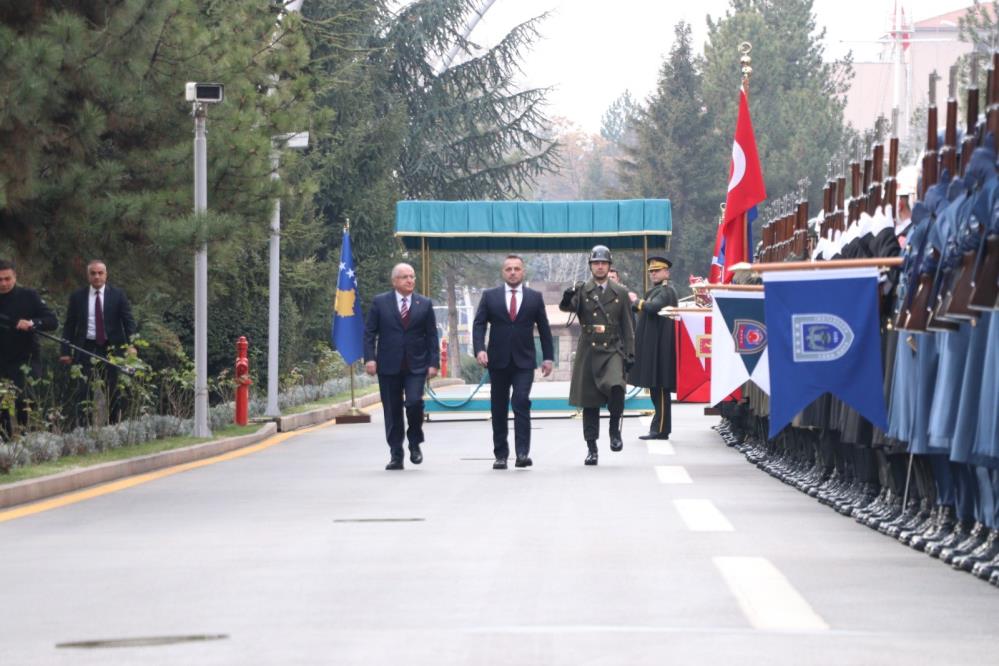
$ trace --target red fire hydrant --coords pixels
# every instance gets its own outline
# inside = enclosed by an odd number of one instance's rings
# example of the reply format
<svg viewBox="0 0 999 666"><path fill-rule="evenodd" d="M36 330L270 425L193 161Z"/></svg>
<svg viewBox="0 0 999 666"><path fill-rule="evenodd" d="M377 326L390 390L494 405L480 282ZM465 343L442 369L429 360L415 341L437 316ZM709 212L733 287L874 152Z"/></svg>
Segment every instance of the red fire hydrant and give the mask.
<svg viewBox="0 0 999 666"><path fill-rule="evenodd" d="M237 342L237 356L234 374L234 379L236 383L235 412L235 424L243 426L248 424L249 387L252 383L249 374L249 363L247 355L248 343L245 336L241 336Z"/></svg>
<svg viewBox="0 0 999 666"><path fill-rule="evenodd" d="M440 367L440 377L447 377L448 375L447 371L448 343L447 338L441 340Z"/></svg>

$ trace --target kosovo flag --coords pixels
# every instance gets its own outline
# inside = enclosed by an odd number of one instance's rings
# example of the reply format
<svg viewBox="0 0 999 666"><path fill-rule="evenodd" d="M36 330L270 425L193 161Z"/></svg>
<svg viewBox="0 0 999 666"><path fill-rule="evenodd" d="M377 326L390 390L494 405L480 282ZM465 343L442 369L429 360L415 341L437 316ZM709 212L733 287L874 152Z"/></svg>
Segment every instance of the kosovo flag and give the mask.
<svg viewBox="0 0 999 666"><path fill-rule="evenodd" d="M764 272L765 304L771 397L770 436L775 436L797 413L826 392L834 394L878 427L887 430L886 408L884 402L878 302L878 272L876 268L776 272Z"/></svg>
<svg viewBox="0 0 999 666"><path fill-rule="evenodd" d="M352 254L349 232L345 229L344 233L332 324L332 337L333 345L349 366L363 357L363 344L364 324L360 304L357 281Z"/></svg>

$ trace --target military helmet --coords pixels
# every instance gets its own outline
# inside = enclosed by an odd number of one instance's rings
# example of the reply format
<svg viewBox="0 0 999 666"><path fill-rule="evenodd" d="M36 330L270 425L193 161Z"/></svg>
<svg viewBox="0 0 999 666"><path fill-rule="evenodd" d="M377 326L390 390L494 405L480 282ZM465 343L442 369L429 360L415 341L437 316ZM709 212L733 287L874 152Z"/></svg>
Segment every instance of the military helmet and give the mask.
<svg viewBox="0 0 999 666"><path fill-rule="evenodd" d="M608 247L604 245L597 245L592 248L588 262L591 263L595 261L605 261L609 263L612 263L611 253Z"/></svg>

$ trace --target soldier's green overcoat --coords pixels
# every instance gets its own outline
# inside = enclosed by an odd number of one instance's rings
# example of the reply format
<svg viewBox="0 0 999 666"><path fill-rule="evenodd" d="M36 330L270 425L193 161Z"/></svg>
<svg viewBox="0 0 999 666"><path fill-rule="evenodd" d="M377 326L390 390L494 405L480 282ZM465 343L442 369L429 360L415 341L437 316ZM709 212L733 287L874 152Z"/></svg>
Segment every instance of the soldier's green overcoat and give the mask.
<svg viewBox="0 0 999 666"><path fill-rule="evenodd" d="M625 363L634 358L634 334L630 312L630 303L626 289L613 281L608 280L602 293L595 281L591 279L569 299L564 298L560 306L561 311L577 313L581 329L581 333L576 351L571 380L569 404L579 407L599 407L607 403L612 386L626 387Z"/></svg>
<svg viewBox="0 0 999 666"><path fill-rule="evenodd" d="M629 381L632 385L647 388L660 387L672 392L676 391L675 323L673 319L660 316L658 311L667 306L676 306L678 302L676 291L666 282L654 286L633 306L637 314L637 327L635 347L635 363L629 374Z"/></svg>

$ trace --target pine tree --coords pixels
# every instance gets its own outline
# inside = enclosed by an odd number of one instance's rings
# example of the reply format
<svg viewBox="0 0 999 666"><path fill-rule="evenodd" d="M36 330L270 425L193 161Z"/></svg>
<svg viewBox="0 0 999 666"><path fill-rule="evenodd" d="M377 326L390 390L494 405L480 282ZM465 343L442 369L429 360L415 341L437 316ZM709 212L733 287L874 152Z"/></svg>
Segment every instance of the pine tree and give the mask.
<svg viewBox="0 0 999 666"><path fill-rule="evenodd" d="M739 44L750 42L753 71L749 87L749 99L756 140L769 197L774 198L797 190L799 180L806 177L814 184L824 182L830 161L842 158L847 135L843 118L844 96L853 73L850 56L840 63L824 63L822 41L826 30L817 30L812 0L732 0L729 13L717 21L708 19L708 39L705 46L704 87L705 103L713 120L712 136L715 143L709 167L717 174L717 202L724 200L732 138L734 132L741 75ZM818 188L811 188L812 211L818 204ZM761 216L753 235L757 238Z"/></svg>
<svg viewBox="0 0 999 666"><path fill-rule="evenodd" d="M625 189L630 196L645 198L669 198L672 206L673 234L670 253L674 262L673 277L684 284L689 273L702 273L707 269L717 222L718 172L713 169L715 144L711 135L714 123L705 110L699 64L692 51L690 24L681 21L674 28L675 38L670 53L661 66L657 87L645 106L640 109L633 123L633 144L626 147L625 157L620 163Z"/></svg>

